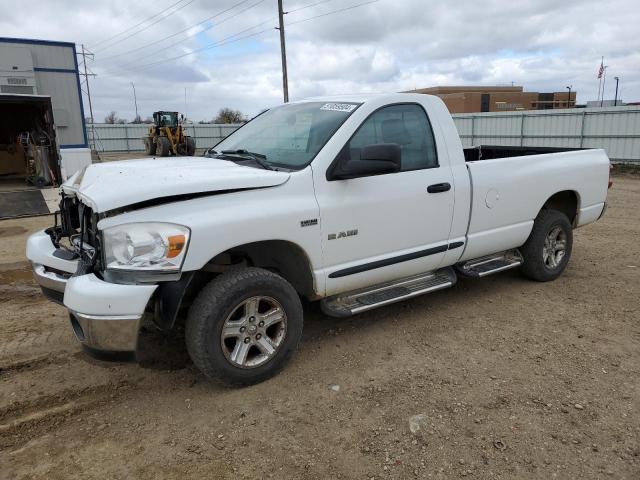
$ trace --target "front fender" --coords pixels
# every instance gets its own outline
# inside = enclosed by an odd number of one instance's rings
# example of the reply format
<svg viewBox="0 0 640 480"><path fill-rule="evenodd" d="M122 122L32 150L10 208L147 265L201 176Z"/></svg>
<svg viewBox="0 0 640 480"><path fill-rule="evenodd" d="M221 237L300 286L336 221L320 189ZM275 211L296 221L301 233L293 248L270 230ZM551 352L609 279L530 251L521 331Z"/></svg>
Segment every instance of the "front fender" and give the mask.
<svg viewBox="0 0 640 480"><path fill-rule="evenodd" d="M159 329L163 330L169 330L173 328L177 317L191 286L195 283L194 278L197 272L192 271L183 273L179 281L163 282L159 284L154 296L154 322Z"/></svg>
<svg viewBox="0 0 640 480"><path fill-rule="evenodd" d="M263 242L287 242L300 248L307 258L314 280L316 293L324 295L324 278L322 274L321 223L319 208L314 195L313 180L310 167L291 174L290 180L279 186L255 190L241 191L214 196L197 198L130 211L111 217L103 218L97 226L101 230L119 224L139 222L166 222L184 225L191 229L191 237L182 272L199 271L216 256L240 245Z"/></svg>

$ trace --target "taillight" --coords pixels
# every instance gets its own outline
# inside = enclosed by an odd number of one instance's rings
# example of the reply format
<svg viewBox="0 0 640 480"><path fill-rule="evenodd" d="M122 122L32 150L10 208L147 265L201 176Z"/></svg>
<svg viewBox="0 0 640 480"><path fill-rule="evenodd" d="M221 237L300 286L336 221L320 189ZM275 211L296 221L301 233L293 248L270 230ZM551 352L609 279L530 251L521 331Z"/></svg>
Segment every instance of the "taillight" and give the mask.
<svg viewBox="0 0 640 480"><path fill-rule="evenodd" d="M610 189L612 187L613 183L611 179L612 165L613 164L610 164L609 169L609 174L608 189Z"/></svg>

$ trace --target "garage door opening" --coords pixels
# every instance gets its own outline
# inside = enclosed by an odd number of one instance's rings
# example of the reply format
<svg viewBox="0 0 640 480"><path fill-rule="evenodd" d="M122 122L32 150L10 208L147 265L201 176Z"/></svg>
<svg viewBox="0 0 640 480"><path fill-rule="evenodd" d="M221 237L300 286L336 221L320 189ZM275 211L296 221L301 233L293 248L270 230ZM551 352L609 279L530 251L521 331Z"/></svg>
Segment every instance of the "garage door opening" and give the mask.
<svg viewBox="0 0 640 480"><path fill-rule="evenodd" d="M58 152L50 96L13 95L0 95L0 191L16 191L58 186L61 178Z"/></svg>

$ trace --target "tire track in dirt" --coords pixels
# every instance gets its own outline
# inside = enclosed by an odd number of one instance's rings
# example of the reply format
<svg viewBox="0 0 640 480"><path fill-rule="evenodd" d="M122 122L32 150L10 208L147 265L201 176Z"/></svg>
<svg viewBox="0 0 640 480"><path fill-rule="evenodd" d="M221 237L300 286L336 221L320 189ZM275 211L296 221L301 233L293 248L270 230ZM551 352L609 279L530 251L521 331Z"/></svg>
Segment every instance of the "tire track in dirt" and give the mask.
<svg viewBox="0 0 640 480"><path fill-rule="evenodd" d="M20 359L12 363L4 364L0 364L0 379L5 380L6 381L9 376L39 369L51 365L60 365L68 362L72 355L70 354L47 354L36 357L24 359Z"/></svg>
<svg viewBox="0 0 640 480"><path fill-rule="evenodd" d="M8 342L0 346L0 370L11 369L13 365L31 362L33 358L39 358L42 356L49 356L54 358L62 353L70 353L75 350L70 332L68 330L66 325L59 325L61 326L38 332L27 330L15 333L15 337ZM25 358L25 354L30 356Z"/></svg>
<svg viewBox="0 0 640 480"><path fill-rule="evenodd" d="M80 390L66 390L54 395L43 396L33 400L27 400L10 404L0 409L0 449L20 447L34 438L41 436L71 420L75 416L101 407L108 402L120 400L131 385L125 381L120 381L84 388Z"/></svg>

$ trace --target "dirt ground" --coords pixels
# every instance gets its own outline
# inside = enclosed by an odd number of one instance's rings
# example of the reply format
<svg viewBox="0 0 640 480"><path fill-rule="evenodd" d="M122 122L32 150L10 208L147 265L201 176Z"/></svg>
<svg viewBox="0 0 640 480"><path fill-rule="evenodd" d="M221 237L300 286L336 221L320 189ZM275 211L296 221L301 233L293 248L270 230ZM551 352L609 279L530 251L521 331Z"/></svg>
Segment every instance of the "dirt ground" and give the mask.
<svg viewBox="0 0 640 480"><path fill-rule="evenodd" d="M180 338L165 337L150 330L143 332L140 363L104 363L88 358L75 341L64 309L46 301L33 282L23 253L26 235L52 222L46 217L0 222L0 478L169 479L201 478L382 479L441 478L640 479L640 177L615 177L607 214L600 222L576 231L573 257L565 274L555 282L543 284L527 281L513 270L481 280L462 280L453 288L344 320L325 318L313 304L307 308L304 339L295 358L280 375L262 384L242 390L211 385L190 363ZM412 434L408 419L421 414L421 429Z"/></svg>

